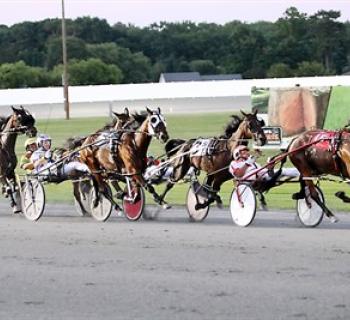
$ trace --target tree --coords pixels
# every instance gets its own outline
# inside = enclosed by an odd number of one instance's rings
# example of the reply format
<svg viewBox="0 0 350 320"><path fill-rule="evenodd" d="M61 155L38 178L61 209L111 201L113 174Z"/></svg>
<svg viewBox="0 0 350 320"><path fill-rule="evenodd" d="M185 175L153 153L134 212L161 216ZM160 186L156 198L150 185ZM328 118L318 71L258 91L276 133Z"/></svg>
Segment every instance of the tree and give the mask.
<svg viewBox="0 0 350 320"><path fill-rule="evenodd" d="M128 48L124 48L119 46L114 43L103 43L105 44L88 45L87 47L89 56L95 58L99 59L107 64L114 64L120 68L124 76L123 81L125 83L135 83L148 82L152 80L152 65L149 58L148 58L141 52L132 53Z"/></svg>
<svg viewBox="0 0 350 320"><path fill-rule="evenodd" d="M287 64L283 63L275 63L277 64L273 64L268 70L267 73L267 77L270 78L283 78L292 77L293 75L293 71Z"/></svg>
<svg viewBox="0 0 350 320"><path fill-rule="evenodd" d="M326 75L327 73L326 69L324 67L321 63L314 61L310 62L306 61L299 63L297 68L295 72L296 74L296 76L301 76L299 77L306 76L319 76Z"/></svg>
<svg viewBox="0 0 350 320"><path fill-rule="evenodd" d="M311 26L310 32L313 39L313 46L317 56L316 57L324 66L328 73L335 68L338 73L342 71L340 65L344 65L346 62L346 52L348 52L348 47L345 36L346 34L344 25L336 20L340 17L340 12L331 10L329 11L320 10L314 15L310 16Z"/></svg>
<svg viewBox="0 0 350 320"><path fill-rule="evenodd" d="M69 81L70 85L86 85L109 84L117 84L122 82L123 75L120 69L115 65L108 65L104 63L98 59L88 59L86 60L71 60L69 63ZM57 76L62 74L63 67L60 65L55 67L53 73L53 77L57 79Z"/></svg>
<svg viewBox="0 0 350 320"><path fill-rule="evenodd" d="M62 63L62 37L55 37L50 39L47 45L47 56L45 66L50 69L59 64ZM82 60L88 58L88 53L86 43L82 40L78 38L72 37L67 37L66 44L67 42L67 53L68 59L75 59Z"/></svg>
<svg viewBox="0 0 350 320"><path fill-rule="evenodd" d="M194 60L190 62L190 70L192 71L196 71L203 75L208 74L215 74L217 73L217 69L212 60Z"/></svg>
<svg viewBox="0 0 350 320"><path fill-rule="evenodd" d="M4 89L11 88L39 87L49 86L52 82L50 77L45 70L39 67L31 67L26 65L22 60L13 64L8 64L8 63L0 65L0 88Z"/></svg>

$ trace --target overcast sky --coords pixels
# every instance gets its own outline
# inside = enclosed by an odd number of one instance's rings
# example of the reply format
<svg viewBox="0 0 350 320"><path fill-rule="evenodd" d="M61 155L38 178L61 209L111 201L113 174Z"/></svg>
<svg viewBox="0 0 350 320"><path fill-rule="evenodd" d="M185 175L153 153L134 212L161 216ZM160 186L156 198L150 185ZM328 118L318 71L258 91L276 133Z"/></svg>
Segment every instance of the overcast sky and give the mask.
<svg viewBox="0 0 350 320"><path fill-rule="evenodd" d="M342 11L340 21L350 21L350 0L293 0L241 0L237 1L229 0L64 0L66 17L74 19L78 17L87 16L104 18L112 25L117 22L129 23L139 26L145 26L155 22L165 21L170 22L189 20L195 22L213 22L222 24L234 20L252 22L261 20L270 21L275 21L282 16L286 9L292 6L297 7L299 11L311 15L322 9L327 10L335 10ZM37 21L49 18L61 18L61 0L0 0L0 24L4 24L9 26L19 22L28 21Z"/></svg>

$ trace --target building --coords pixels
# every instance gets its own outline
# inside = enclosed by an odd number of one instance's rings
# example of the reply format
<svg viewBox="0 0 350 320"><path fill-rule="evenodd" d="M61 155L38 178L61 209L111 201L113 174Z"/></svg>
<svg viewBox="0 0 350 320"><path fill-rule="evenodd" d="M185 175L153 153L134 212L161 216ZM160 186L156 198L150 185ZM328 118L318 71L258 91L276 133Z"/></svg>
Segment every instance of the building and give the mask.
<svg viewBox="0 0 350 320"><path fill-rule="evenodd" d="M241 74L230 74L208 75L202 75L201 76L199 72L177 72L173 73L161 73L159 80L159 83L172 82L178 82L199 81L213 81L234 80L241 80L242 78Z"/></svg>

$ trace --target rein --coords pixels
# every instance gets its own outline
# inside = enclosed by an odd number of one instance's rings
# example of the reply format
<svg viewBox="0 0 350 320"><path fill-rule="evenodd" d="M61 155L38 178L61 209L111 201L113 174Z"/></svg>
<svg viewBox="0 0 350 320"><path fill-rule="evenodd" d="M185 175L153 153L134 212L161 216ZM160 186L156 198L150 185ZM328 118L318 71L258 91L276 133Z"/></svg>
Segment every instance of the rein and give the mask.
<svg viewBox="0 0 350 320"><path fill-rule="evenodd" d="M1 132L0 131L0 135L3 135L9 133L13 134L18 133L19 133L26 130L29 127L27 126L21 126L19 127L11 128L7 130L5 130Z"/></svg>

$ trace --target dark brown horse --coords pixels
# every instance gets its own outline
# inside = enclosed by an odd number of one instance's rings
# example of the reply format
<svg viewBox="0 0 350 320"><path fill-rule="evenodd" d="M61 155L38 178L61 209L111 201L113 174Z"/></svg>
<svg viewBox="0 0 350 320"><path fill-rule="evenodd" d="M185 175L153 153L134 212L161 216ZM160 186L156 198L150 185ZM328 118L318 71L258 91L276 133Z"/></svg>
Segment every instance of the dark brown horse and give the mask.
<svg viewBox="0 0 350 320"><path fill-rule="evenodd" d="M330 218L332 222L336 222L337 218L333 214L326 206L319 197L313 181L310 178L328 174L345 178L350 178L350 133L345 130L336 131L310 130L300 135L291 142L288 148L289 158L296 168L300 171L301 177L300 181L301 185L301 191L293 195L293 199L305 198L305 187L308 187L311 197L323 210L326 215Z"/></svg>
<svg viewBox="0 0 350 320"><path fill-rule="evenodd" d="M10 197L11 205L13 208L14 214L20 212L20 206L18 203L18 188L15 177L15 170L17 163L17 158L15 152L15 146L18 134L22 134L24 133L31 137L35 137L37 130L34 125L35 124L35 120L31 114L27 110L22 107L18 108L12 107L13 112L12 115L7 118L2 127L0 143L0 181L2 185L2 192L6 197Z"/></svg>
<svg viewBox="0 0 350 320"><path fill-rule="evenodd" d="M243 118L240 122L236 131L227 139L221 139L213 138L211 143L212 147L210 154L198 155L192 152L192 148L196 140L192 139L182 145L172 158L172 165L174 169L169 183L167 183L166 188L161 197L162 200L175 183L183 178L191 167L198 171L203 171L207 173L207 178L205 183L205 187L209 192L209 200L201 204L196 205L198 209L206 207L215 201L221 206L222 202L218 193L222 184L226 181L233 178L228 171L228 167L233 158L231 153L239 144L246 143L247 139L254 139L258 145L264 145L266 141L265 133L262 129L263 123L256 116L256 111L252 114L247 114L242 111Z"/></svg>
<svg viewBox="0 0 350 320"><path fill-rule="evenodd" d="M96 183L94 186L96 191L104 194L108 199L114 203L113 199L109 196L106 183L106 178L114 177L122 180L122 177L131 177L132 183L143 187L151 193L155 201L160 204L162 203L154 188L144 180L142 175L145 169L145 160L148 148L153 136L165 143L168 139L165 120L161 113L159 108L153 111L147 108L147 113L141 125L137 130L112 131L107 134L119 133L114 146L108 143L108 139L102 133L96 134L87 138L81 146L87 145L88 147L80 151L80 157L83 162L87 164L93 174ZM132 116L137 118L137 113ZM111 141L115 140L112 135Z"/></svg>

